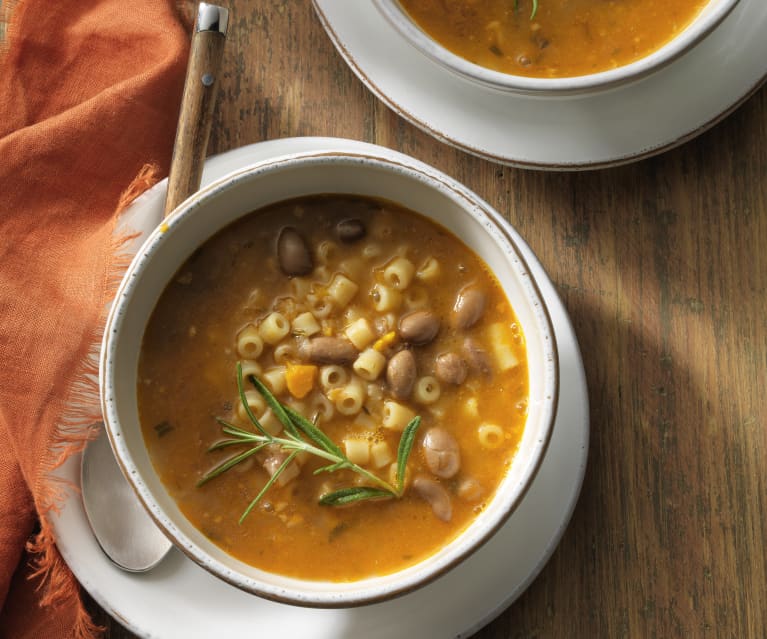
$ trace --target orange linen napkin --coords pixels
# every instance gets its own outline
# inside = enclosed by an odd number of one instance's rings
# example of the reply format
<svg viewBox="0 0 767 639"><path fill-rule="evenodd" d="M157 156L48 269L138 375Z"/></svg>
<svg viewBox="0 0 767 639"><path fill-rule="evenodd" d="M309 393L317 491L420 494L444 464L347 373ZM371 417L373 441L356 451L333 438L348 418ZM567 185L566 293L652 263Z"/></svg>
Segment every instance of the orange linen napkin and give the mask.
<svg viewBox="0 0 767 639"><path fill-rule="evenodd" d="M99 417L97 392L86 360L99 345L105 307L122 264L117 263L119 244L112 236L120 197L146 163L156 163L158 175L165 175L169 162L188 52L188 29L174 0L0 0L0 637L18 639L94 636L94 627L83 608L77 584L55 548L53 533L44 515L57 507L62 488L48 474L70 453L82 446L83 427Z"/></svg>

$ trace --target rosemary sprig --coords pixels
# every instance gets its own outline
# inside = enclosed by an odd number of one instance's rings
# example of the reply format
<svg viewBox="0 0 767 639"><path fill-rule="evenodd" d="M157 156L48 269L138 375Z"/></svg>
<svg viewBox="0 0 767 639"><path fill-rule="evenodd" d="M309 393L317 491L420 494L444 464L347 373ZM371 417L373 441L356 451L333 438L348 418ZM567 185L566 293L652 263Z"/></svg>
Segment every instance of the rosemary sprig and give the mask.
<svg viewBox="0 0 767 639"><path fill-rule="evenodd" d="M347 469L367 479L373 485L344 488L324 495L319 500L320 505L339 506L363 500L399 498L404 494L404 482L407 464L421 420L420 416L413 418L404 429L399 442L394 486L373 473L349 460L340 447L327 436L318 426L290 407L281 403L262 382L252 375L248 378L283 425L285 437L275 437L265 430L248 406L245 393L241 365L237 363L237 389L245 412L257 432L250 431L219 418L217 420L227 438L217 442L209 448L209 452L235 446L250 446L246 450L228 458L205 474L197 483L198 487L219 476L268 446L275 445L288 455L240 517L240 524L244 520L300 452L306 452L331 463L314 470L315 474Z"/></svg>

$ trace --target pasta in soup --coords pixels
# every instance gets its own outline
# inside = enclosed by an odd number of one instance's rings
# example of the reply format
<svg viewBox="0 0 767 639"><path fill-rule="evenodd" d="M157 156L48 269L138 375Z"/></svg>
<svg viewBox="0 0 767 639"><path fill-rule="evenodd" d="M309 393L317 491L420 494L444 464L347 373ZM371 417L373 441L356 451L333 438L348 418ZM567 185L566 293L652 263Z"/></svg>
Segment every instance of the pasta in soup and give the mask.
<svg viewBox="0 0 767 639"><path fill-rule="evenodd" d="M709 0L399 0L402 6L423 31L450 51L478 65L512 75L546 78L559 78L592 74L628 64L648 55L661 47L686 28Z"/></svg>
<svg viewBox="0 0 767 639"><path fill-rule="evenodd" d="M203 534L231 555L264 570L305 579L347 581L395 572L423 559L454 539L480 513L505 475L517 450L527 416L528 374L524 336L501 287L482 260L451 233L422 216L386 201L330 194L282 202L245 216L203 244L183 265L160 298L146 328L139 363L137 395L143 435L155 469L184 514Z"/></svg>

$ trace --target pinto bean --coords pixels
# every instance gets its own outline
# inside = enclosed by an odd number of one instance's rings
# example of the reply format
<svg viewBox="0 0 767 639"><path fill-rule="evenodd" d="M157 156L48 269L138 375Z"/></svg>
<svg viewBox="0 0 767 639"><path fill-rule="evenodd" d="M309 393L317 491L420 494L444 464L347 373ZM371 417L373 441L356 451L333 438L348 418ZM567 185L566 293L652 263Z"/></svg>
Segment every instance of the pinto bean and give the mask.
<svg viewBox="0 0 767 639"><path fill-rule="evenodd" d="M459 385L464 381L467 375L467 367L465 362L458 354L451 352L439 354L435 361L435 375L441 381L448 384Z"/></svg>
<svg viewBox="0 0 767 639"><path fill-rule="evenodd" d="M426 464L431 472L438 477L445 479L451 478L459 471L461 462L458 443L450 433L441 427L432 427L425 434L422 445Z"/></svg>
<svg viewBox="0 0 767 639"><path fill-rule="evenodd" d="M440 325L439 319L434 313L424 310L419 310L407 314L400 318L398 325L399 336L405 341L417 345L424 345L430 343L436 336L439 331Z"/></svg>
<svg viewBox="0 0 767 639"><path fill-rule="evenodd" d="M482 496L482 487L476 479L470 478L465 478L459 482L457 489L457 493L460 498L466 501L476 501Z"/></svg>
<svg viewBox="0 0 767 639"><path fill-rule="evenodd" d="M311 272L313 268L313 263L310 252L302 236L297 232L295 228L287 226L280 231L277 242L277 255L280 268L283 273L288 276L300 276L305 275Z"/></svg>
<svg viewBox="0 0 767 639"><path fill-rule="evenodd" d="M413 488L420 497L430 504L434 515L439 519L446 522L450 521L452 517L452 503L449 495L446 490L440 483L435 480L420 476L413 481Z"/></svg>
<svg viewBox="0 0 767 639"><path fill-rule="evenodd" d="M462 329L467 329L473 326L481 317L485 309L487 298L484 292L471 284L461 290L458 295L452 312L451 323L455 328Z"/></svg>
<svg viewBox="0 0 767 639"><path fill-rule="evenodd" d="M304 341L301 345L299 351L302 358L316 364L351 364L358 357L358 352L352 343L343 338L322 336L309 339Z"/></svg>
<svg viewBox="0 0 767 639"><path fill-rule="evenodd" d="M411 393L415 380L417 371L415 358L410 350L402 350L395 354L388 362L386 372L386 380L394 396L399 399L406 399Z"/></svg>
<svg viewBox="0 0 767 639"><path fill-rule="evenodd" d="M467 337L463 343L463 355L470 368L475 370L485 375L489 375L492 371L490 358L486 351L471 337Z"/></svg>
<svg viewBox="0 0 767 639"><path fill-rule="evenodd" d="M359 218L352 218L348 219L342 220L336 225L336 234L339 240L345 243L353 243L363 238L366 234L366 229L364 223Z"/></svg>

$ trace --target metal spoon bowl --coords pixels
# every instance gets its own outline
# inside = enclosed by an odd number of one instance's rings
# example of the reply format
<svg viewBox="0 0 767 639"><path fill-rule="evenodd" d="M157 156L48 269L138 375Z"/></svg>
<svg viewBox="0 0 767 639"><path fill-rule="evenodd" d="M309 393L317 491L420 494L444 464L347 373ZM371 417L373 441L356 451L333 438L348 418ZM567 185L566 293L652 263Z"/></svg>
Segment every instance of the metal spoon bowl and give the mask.
<svg viewBox="0 0 767 639"><path fill-rule="evenodd" d="M107 436L101 425L99 436L88 444L83 452L81 468L81 487L85 512L98 543L104 552L118 567L131 572L141 572L149 570L158 564L173 545L159 529L140 503L117 463Z"/></svg>

